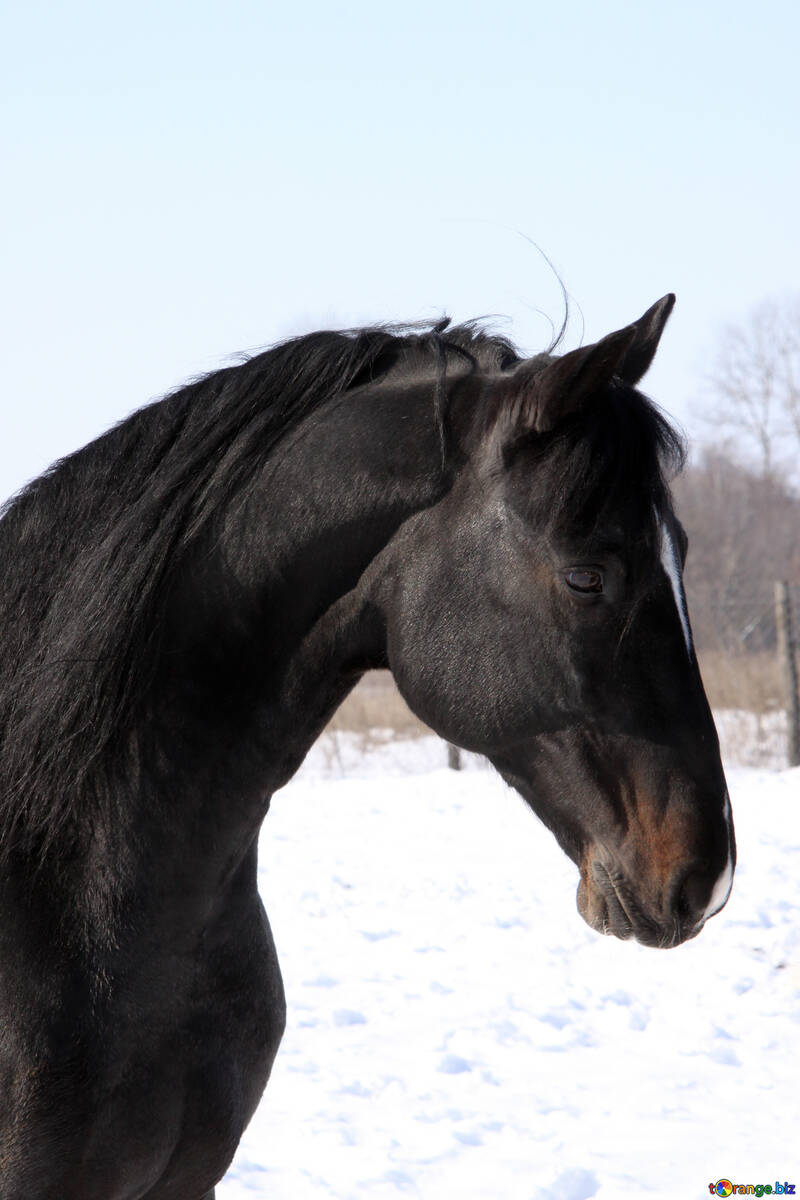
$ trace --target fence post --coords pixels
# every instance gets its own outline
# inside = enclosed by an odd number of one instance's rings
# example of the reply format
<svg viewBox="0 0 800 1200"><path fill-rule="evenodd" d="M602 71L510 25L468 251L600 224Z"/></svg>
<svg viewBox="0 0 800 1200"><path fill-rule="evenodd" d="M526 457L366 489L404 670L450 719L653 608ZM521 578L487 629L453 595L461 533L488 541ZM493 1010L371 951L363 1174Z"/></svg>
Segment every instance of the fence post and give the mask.
<svg viewBox="0 0 800 1200"><path fill-rule="evenodd" d="M784 690L784 700L788 723L788 737L787 746L789 767L800 766L800 699L798 695L798 678L792 630L792 619L789 587L787 581L776 581L774 585L777 633L777 649Z"/></svg>
<svg viewBox="0 0 800 1200"><path fill-rule="evenodd" d="M448 768L455 770L461 770L461 753L460 748L448 742Z"/></svg>

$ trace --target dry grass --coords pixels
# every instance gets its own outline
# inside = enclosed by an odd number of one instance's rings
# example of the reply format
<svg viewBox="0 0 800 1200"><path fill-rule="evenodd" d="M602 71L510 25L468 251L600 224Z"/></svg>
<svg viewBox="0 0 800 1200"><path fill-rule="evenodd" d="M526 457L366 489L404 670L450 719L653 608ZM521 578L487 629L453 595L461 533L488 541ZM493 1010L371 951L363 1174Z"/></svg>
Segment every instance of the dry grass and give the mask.
<svg viewBox="0 0 800 1200"><path fill-rule="evenodd" d="M367 674L337 710L327 728L332 732L344 731L356 733L362 738L367 739L371 730L386 729L392 730L396 738L407 739L423 736L431 732L410 710L397 689L389 671L375 671Z"/></svg>

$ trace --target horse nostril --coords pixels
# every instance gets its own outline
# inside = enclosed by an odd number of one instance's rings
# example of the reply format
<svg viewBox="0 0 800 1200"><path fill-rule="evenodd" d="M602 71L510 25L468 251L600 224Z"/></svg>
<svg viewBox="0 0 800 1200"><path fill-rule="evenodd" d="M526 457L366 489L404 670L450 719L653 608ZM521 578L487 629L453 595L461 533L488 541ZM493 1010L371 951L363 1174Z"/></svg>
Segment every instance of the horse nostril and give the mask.
<svg viewBox="0 0 800 1200"><path fill-rule="evenodd" d="M709 888L707 881L699 871L694 871L685 876L678 889L673 902L673 911L682 923L694 922L703 915L708 899Z"/></svg>

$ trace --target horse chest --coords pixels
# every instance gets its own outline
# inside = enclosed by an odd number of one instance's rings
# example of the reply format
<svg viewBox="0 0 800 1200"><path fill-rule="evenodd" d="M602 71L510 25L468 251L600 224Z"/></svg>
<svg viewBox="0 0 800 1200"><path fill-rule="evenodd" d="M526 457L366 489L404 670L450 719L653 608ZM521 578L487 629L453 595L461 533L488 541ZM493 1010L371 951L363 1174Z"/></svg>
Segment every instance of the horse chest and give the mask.
<svg viewBox="0 0 800 1200"><path fill-rule="evenodd" d="M135 972L128 962L118 976L99 983L76 969L39 971L39 1002L6 1007L13 1014L0 1039L0 1081L11 1104L0 1108L1 1200L138 1200L180 1195L204 1195L224 1172L266 1084L283 1030L285 1015L283 992L269 925L257 898L238 915L232 936L230 922L203 931L191 956L155 949L149 938L149 954L139 954Z"/></svg>

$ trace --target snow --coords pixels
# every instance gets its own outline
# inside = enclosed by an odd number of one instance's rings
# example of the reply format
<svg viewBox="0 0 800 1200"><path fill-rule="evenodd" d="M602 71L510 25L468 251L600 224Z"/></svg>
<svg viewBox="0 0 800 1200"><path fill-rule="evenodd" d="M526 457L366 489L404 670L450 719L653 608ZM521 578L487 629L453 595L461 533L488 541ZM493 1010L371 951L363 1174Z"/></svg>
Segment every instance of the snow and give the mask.
<svg viewBox="0 0 800 1200"><path fill-rule="evenodd" d="M694 941L666 953L597 935L584 925L575 908L577 871L517 795L475 759L460 774L444 769L445 747L434 738L397 744L387 738L365 755L356 737L323 738L293 781L275 797L261 837L260 885L281 958L289 1010L287 1030L268 1088L217 1196L219 1200L422 1197L426 1200L621 1200L635 1196L698 1198L721 1176L742 1183L800 1182L796 1053L800 1027L800 772L733 767L728 771L740 860L730 901Z"/></svg>
<svg viewBox="0 0 800 1200"><path fill-rule="evenodd" d="M788 724L786 713L782 710L763 713L755 713L743 710L717 710L714 714L724 761L729 765L771 767L784 765L787 742Z"/></svg>

